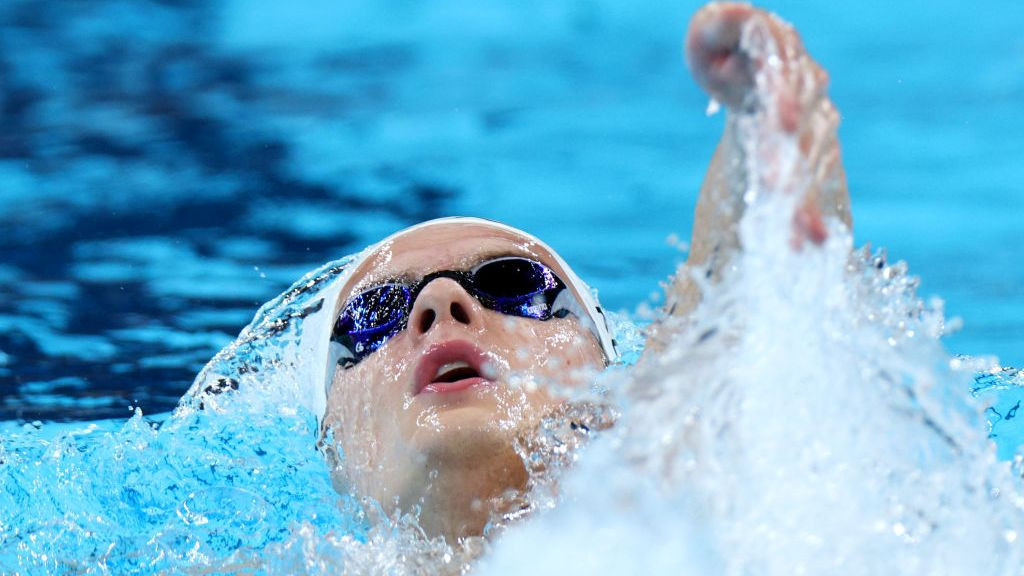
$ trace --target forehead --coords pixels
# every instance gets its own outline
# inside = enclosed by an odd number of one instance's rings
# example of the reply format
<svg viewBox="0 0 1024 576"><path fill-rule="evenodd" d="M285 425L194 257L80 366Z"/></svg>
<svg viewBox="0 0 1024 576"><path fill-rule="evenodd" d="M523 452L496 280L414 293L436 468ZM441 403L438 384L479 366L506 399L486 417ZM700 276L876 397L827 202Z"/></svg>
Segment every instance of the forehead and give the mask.
<svg viewBox="0 0 1024 576"><path fill-rule="evenodd" d="M549 253L535 241L511 231L475 224L459 224L451 223L417 229L378 245L354 271L340 295L340 300L344 302L353 292L391 278L407 276L417 277L441 270L455 270L467 268L488 257L504 255L516 255L529 257L556 268L555 273L561 272Z"/></svg>

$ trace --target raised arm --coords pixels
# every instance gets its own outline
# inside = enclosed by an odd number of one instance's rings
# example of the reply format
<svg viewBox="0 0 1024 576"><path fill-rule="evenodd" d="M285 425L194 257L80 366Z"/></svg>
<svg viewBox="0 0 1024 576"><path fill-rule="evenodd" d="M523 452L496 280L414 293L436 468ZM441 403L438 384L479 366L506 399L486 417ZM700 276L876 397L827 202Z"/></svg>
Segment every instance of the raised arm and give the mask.
<svg viewBox="0 0 1024 576"><path fill-rule="evenodd" d="M716 283L725 265L740 248L736 227L745 209L744 194L753 179L772 179L770 157L756 163L763 173L750 173L738 123L742 117L760 113L767 121L757 126L761 130L774 130L796 136L812 175L810 188L796 192L804 195L793 215L793 249L799 249L805 242L822 243L827 235L823 217L836 216L851 227L849 200L837 135L839 115L827 95L828 74L807 54L795 28L774 15L745 4L713 3L699 10L691 21L685 43L687 63L696 81L715 101L726 108L726 125L703 182L695 214L689 258L674 276L667 290L666 311L672 315L687 315L701 300L700 284L693 279L695 274Z"/></svg>

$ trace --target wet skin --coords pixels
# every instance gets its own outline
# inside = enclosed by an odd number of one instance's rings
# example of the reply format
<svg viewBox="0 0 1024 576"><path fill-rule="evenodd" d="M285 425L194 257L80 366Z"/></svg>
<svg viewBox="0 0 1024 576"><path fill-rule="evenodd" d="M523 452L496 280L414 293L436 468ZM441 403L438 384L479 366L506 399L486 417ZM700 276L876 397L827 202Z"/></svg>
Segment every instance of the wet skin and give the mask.
<svg viewBox="0 0 1024 576"><path fill-rule="evenodd" d="M686 268L705 270L712 281L718 278L734 252L741 249L736 230L744 209L743 195L752 179L770 180L771 174L746 174L743 148L738 140L737 119L767 109L769 122L759 128L795 138L811 178L807 189L793 192L801 195L792 219L791 247L798 250L807 245L821 244L826 238L825 218L835 218L852 229L849 195L838 140L839 114L827 94L828 76L824 69L808 54L795 28L771 13L740 3L714 3L701 8L691 20L685 42L686 61L695 80L708 94L726 107L726 124L704 180L696 208L690 251ZM669 313L686 316L700 300L699 290L685 269L677 273L666 294ZM763 158L759 165L771 170L772 158ZM775 52L775 59L766 59L763 54Z"/></svg>
<svg viewBox="0 0 1024 576"><path fill-rule="evenodd" d="M325 423L333 432L337 448L345 457L344 473L337 472L336 483L352 486L360 494L378 501L387 513L421 506L420 523L428 535L444 535L449 539L480 534L492 509L491 501L510 489L523 489L527 478L524 466L514 448L514 442L560 402L553 389L585 385L605 363L596 337L573 315L543 321L506 315L487 309L451 278L437 278L426 285L413 304L407 328L352 368L336 367L329 397ZM380 248L354 272L348 285L341 292L338 306L365 289L396 278L415 280L438 270L465 270L488 258L510 255L524 256L546 264L561 278L565 274L542 249L519 236L490 228L463 224L437 226L415 231ZM453 361L470 364L477 376L453 383L431 382L435 374Z"/></svg>

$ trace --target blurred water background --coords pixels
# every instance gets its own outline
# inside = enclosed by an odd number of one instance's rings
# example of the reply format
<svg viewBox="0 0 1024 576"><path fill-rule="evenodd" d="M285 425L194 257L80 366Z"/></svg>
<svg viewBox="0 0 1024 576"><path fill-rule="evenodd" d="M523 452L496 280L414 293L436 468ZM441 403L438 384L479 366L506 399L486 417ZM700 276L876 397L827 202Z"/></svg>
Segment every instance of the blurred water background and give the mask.
<svg viewBox="0 0 1024 576"><path fill-rule="evenodd" d="M36 0L4 0L0 13L0 420L81 420L128 417L131 405L153 414L171 409L201 366L251 319L256 308L311 268L426 218L463 213L502 220L548 240L597 289L607 308L634 311L684 257L671 235L686 240L698 188L723 120L704 116L707 103L682 66L681 38L698 1L667 2L456 0L285 3L262 0ZM1024 3L1005 0L981 8L952 0L917 4L870 0L854 3L764 2L798 26L810 50L833 75L832 94L843 115L841 133L853 200L857 242L885 246L922 278L922 293L940 295L965 327L945 342L953 353L998 355L1004 365L1024 365L1024 267L1020 253L1024 215Z"/></svg>

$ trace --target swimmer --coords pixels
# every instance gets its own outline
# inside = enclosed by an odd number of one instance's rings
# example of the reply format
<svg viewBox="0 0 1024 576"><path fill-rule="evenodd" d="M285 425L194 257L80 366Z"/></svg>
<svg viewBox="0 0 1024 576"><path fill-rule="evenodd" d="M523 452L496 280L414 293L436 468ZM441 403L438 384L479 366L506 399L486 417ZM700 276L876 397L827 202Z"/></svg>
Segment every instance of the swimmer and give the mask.
<svg viewBox="0 0 1024 576"><path fill-rule="evenodd" d="M482 534L492 514L501 512L503 494L527 487L528 473L515 443L563 402L558 387L586 387L596 372L616 361L616 352L601 309L587 288L553 250L524 232L482 219L439 219L401 231L367 250L352 266L334 304L324 417L325 449L337 465L332 472L336 485L375 502L383 514L415 513L427 537L443 536L448 542ZM727 108L726 125L700 192L689 258L668 287L666 314L684 316L699 302L700 292L692 271L699 270L714 282L739 246L737 224L744 208L743 192L750 178L772 179L772 173L747 173L737 133L737 119L772 106L775 124L766 128L795 136L815 179L792 215L793 250L826 240L825 218L836 218L850 226L849 204L837 140L838 114L826 94L827 75L806 53L794 28L774 16L743 4L722 4L704 6L692 19L685 42L686 61L700 86ZM777 49L778 59L763 57L765 47Z"/></svg>

